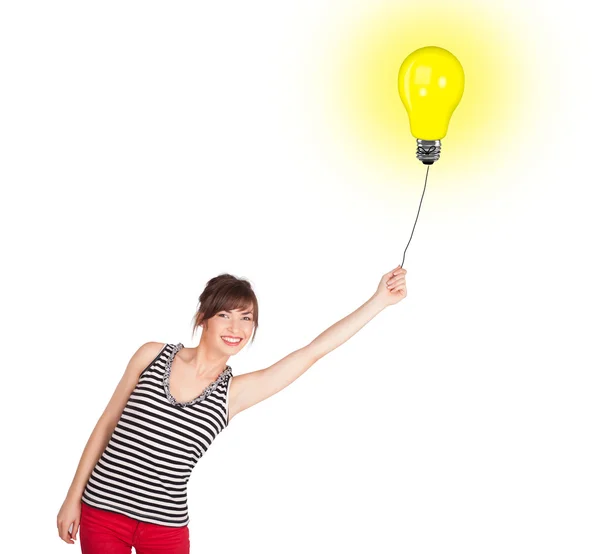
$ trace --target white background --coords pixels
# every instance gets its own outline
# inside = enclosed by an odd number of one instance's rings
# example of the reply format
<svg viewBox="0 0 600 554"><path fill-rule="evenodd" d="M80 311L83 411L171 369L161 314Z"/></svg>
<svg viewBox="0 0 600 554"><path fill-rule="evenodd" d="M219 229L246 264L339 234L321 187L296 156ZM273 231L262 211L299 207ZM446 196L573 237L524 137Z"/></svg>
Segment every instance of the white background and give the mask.
<svg viewBox="0 0 600 554"><path fill-rule="evenodd" d="M196 301L209 278L226 271L251 280L260 301L260 321L256 342L228 361L236 374L262 369L305 344L371 297L382 275L400 263L416 214L425 172L411 151L398 152L398 173L390 196L371 190L378 170L327 137L327 124L317 103L319 78L310 75L315 41L324 46L323 17L344 19L356 6L351 1L256 1L251 3L5 2L0 11L0 181L1 185L3 389L2 406L3 551L48 553L80 551L57 538L56 517L89 436L133 353L146 340L197 345L190 335ZM512 158L490 151L487 172L471 176L465 152L446 149L432 169L416 230L406 256L408 298L385 311L281 393L236 416L194 470L189 487L191 552L330 553L597 553L600 548L600 460L598 440L598 230L594 162L598 159L597 36L585 2L576 0L552 9L548 3L514 1L514 18L531 27L532 41L552 40L552 56L539 58L544 94L535 99L547 114L536 128L515 128L506 139L530 154ZM465 159L463 175L444 177L444 155ZM407 122L397 133L409 134Z"/></svg>

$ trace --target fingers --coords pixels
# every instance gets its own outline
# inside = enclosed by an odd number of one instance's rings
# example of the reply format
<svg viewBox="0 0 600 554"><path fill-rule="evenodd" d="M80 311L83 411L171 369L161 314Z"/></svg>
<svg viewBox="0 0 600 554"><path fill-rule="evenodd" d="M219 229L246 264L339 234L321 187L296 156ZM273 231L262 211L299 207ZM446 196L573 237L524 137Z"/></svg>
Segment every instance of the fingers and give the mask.
<svg viewBox="0 0 600 554"><path fill-rule="evenodd" d="M393 270L389 273L384 276L385 281L388 292L403 298L406 296L406 275L407 271L399 266Z"/></svg>
<svg viewBox="0 0 600 554"><path fill-rule="evenodd" d="M63 541L68 543L69 544L73 544L73 539L70 532L69 533L70 523L65 522L61 522L58 526L59 536Z"/></svg>
<svg viewBox="0 0 600 554"><path fill-rule="evenodd" d="M406 272L407 271L403 270L405 272L390 278L385 282L389 290L391 286L396 288L401 285L405 285L406 284L406 280L405 276Z"/></svg>
<svg viewBox="0 0 600 554"><path fill-rule="evenodd" d="M403 274L390 280L387 285L387 291L394 293L402 290L406 291L406 280Z"/></svg>
<svg viewBox="0 0 600 554"><path fill-rule="evenodd" d="M76 540L79 526L79 520L76 519L73 524L72 536L73 540Z"/></svg>
<svg viewBox="0 0 600 554"><path fill-rule="evenodd" d="M68 533L69 524L62 521L59 525L58 529L59 533L59 537L65 542L72 544L71 539L70 541L69 531Z"/></svg>

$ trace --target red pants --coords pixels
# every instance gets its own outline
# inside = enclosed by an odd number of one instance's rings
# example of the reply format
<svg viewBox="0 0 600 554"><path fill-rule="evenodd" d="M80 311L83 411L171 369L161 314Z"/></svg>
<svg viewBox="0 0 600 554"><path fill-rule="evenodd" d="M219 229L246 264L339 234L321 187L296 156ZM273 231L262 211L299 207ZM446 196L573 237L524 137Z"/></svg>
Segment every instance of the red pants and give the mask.
<svg viewBox="0 0 600 554"><path fill-rule="evenodd" d="M137 554L189 554L190 550L189 531L188 526L182 527L173 527L143 522L136 520L124 515L95 508L81 502L81 513L79 533L82 554L130 554L133 545Z"/></svg>

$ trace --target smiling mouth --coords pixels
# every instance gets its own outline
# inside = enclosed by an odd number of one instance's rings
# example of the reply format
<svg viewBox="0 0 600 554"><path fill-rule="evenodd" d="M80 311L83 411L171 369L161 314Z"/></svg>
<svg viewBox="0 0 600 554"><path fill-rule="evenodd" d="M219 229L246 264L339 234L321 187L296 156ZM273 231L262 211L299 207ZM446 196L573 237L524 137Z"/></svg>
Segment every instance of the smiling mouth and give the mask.
<svg viewBox="0 0 600 554"><path fill-rule="evenodd" d="M230 339L226 339L225 337L221 337L224 342L229 345L232 346L238 345L241 341L241 339L232 340Z"/></svg>

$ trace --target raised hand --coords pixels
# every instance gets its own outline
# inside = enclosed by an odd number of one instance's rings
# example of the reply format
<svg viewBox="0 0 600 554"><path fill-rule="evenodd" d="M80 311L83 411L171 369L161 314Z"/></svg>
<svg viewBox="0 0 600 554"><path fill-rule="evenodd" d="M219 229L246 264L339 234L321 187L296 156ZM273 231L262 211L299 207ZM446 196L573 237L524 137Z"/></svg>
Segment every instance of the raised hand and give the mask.
<svg viewBox="0 0 600 554"><path fill-rule="evenodd" d="M399 266L383 276L374 295L376 299L387 306L395 304L407 297L406 276L407 271Z"/></svg>

